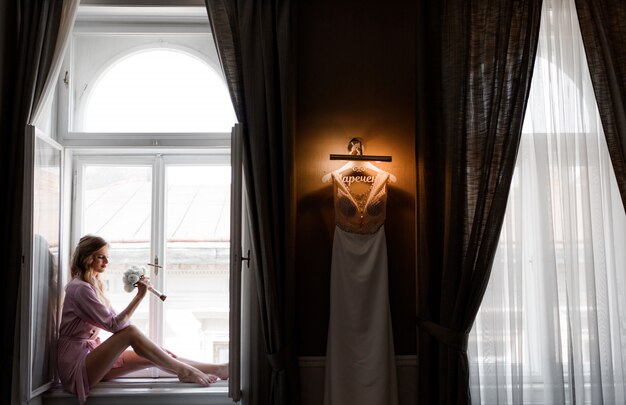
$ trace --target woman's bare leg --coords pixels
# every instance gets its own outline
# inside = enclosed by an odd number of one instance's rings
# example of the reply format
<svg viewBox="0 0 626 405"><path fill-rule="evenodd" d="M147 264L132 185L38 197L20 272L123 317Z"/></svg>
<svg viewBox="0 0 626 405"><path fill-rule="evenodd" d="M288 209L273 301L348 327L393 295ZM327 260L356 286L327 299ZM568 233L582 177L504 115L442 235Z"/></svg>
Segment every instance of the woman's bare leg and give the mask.
<svg viewBox="0 0 626 405"><path fill-rule="evenodd" d="M201 371L196 368L178 360L171 356L145 336L133 324L114 334L90 353L86 359L86 365L88 377L91 387L104 378L111 369L117 358L130 346L133 348L136 354L146 359L158 367L173 372L183 382L192 382L207 386L210 382L209 378Z"/></svg>
<svg viewBox="0 0 626 405"><path fill-rule="evenodd" d="M123 359L123 365L120 367L113 368L104 376L102 380L108 380L126 375L136 371L142 370L150 367L154 367L155 365L146 359L140 356L131 350L127 350L122 353ZM207 374L207 377L210 383L216 383L219 377L198 367L195 367ZM169 374L173 374L172 370L166 369L161 369ZM185 359L177 359L187 364ZM202 365L205 363L197 363Z"/></svg>
<svg viewBox="0 0 626 405"><path fill-rule="evenodd" d="M131 373L137 371L146 369L150 367L154 367L155 365L146 359L138 355L132 350L127 350L122 353L123 358L123 362L122 366L110 369L102 379L104 381L120 377ZM172 371L166 370L170 373Z"/></svg>
<svg viewBox="0 0 626 405"><path fill-rule="evenodd" d="M228 363L216 364L209 363L205 363L183 358L179 357L176 357L178 360L196 368L207 374L214 375L218 377L222 380L227 380L229 377L229 367Z"/></svg>

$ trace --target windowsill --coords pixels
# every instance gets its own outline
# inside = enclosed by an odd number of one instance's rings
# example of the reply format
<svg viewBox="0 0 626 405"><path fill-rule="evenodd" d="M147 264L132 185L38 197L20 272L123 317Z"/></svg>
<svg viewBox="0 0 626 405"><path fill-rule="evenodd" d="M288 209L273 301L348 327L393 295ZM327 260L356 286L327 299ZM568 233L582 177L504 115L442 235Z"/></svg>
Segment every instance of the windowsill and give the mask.
<svg viewBox="0 0 626 405"><path fill-rule="evenodd" d="M100 383L90 391L86 405L114 404L119 405L131 404L136 405L166 405L193 404L232 405L232 401L228 396L228 381L220 381L208 387L203 387L195 384L181 383L175 378L120 378ZM56 386L42 395L43 405L77 405L78 401L75 396L63 390L61 386Z"/></svg>

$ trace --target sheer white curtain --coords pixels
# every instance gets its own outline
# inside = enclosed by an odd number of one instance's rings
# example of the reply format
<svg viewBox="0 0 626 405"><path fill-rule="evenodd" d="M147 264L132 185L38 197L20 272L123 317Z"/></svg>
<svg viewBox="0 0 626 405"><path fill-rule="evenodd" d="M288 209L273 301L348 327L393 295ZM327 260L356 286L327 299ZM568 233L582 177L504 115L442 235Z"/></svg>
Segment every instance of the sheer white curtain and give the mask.
<svg viewBox="0 0 626 405"><path fill-rule="evenodd" d="M504 224L488 288L470 336L468 352L470 360L472 400L474 404L626 404L626 218L609 158L586 62L573 0L544 0L538 52L519 153Z"/></svg>

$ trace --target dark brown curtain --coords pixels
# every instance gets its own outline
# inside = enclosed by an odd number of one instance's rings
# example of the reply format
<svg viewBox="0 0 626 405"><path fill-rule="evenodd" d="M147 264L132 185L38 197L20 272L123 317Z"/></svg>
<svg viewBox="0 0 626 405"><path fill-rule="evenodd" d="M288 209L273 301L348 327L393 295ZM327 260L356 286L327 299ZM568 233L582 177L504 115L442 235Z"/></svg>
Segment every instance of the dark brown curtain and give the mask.
<svg viewBox="0 0 626 405"><path fill-rule="evenodd" d="M494 0L438 2L423 0L418 17L418 96L416 155L417 163L417 243L418 267L417 271L418 397L422 404L470 404L467 340L487 284L502 224L518 148L537 46L542 0Z"/></svg>
<svg viewBox="0 0 626 405"><path fill-rule="evenodd" d="M13 361L19 356L19 348L14 343L14 334L19 328L17 314L19 300L22 242L22 229L25 138L26 125L30 111L40 96L51 63L59 27L63 0L43 0L39 1L23 0L2 0L0 4L0 12L2 21L0 37L2 54L0 116L0 209L0 253L3 263L0 273L0 285L2 285L0 322L2 326L0 348L0 403L11 404L13 369Z"/></svg>
<svg viewBox="0 0 626 405"><path fill-rule="evenodd" d="M591 77L611 160L614 168L623 204L626 209L626 2L622 0L576 0L576 6L583 40Z"/></svg>
<svg viewBox="0 0 626 405"><path fill-rule="evenodd" d="M252 239L252 263L255 273L260 315L266 353L258 353L263 356L253 362L268 365L271 374L268 394L261 392L253 393L259 404L296 404L298 386L294 343L293 250L294 231L293 146L294 61L292 8L289 0L206 0L211 25L221 62L239 122L243 125L244 165Z"/></svg>

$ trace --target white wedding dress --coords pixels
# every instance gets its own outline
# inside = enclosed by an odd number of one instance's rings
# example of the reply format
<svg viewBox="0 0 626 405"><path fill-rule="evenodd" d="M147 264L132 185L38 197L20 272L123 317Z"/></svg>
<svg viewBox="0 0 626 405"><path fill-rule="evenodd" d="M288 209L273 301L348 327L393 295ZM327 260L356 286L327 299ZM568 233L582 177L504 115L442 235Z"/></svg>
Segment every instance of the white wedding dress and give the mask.
<svg viewBox="0 0 626 405"><path fill-rule="evenodd" d="M390 174L380 170L376 175L369 192L358 195L350 192L349 183L343 183L341 174L333 173L336 228L334 235L331 270L330 315L326 359L324 405L398 405L395 358L388 292L388 273L386 240L384 229L387 195L387 184Z"/></svg>

